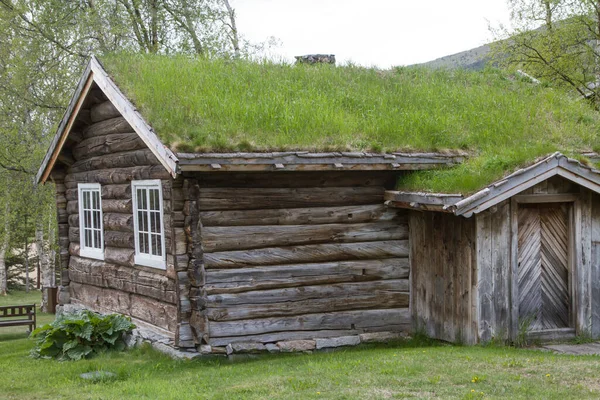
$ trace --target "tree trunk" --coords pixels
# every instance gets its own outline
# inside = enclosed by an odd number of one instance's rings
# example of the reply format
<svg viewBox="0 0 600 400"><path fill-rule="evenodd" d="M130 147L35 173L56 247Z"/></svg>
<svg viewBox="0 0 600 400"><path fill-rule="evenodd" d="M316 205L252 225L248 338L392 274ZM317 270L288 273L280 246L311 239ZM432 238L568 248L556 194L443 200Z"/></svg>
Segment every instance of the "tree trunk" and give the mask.
<svg viewBox="0 0 600 400"><path fill-rule="evenodd" d="M228 15L230 20L231 38L232 44L234 51L235 58L239 58L240 56L239 38L238 33L235 17L235 11L230 5L229 0L223 0L228 12Z"/></svg>
<svg viewBox="0 0 600 400"><path fill-rule="evenodd" d="M2 242L0 245L0 295L4 297L7 293L7 279L6 258L6 253L8 249L10 236L9 227L9 221L10 207L7 201L5 208L5 227Z"/></svg>

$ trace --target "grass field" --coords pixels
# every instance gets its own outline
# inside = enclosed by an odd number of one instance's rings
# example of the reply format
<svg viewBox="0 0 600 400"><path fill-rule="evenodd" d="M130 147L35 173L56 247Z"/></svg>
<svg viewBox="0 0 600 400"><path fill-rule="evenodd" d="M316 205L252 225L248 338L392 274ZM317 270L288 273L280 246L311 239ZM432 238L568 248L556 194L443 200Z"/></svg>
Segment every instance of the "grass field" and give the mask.
<svg viewBox="0 0 600 400"><path fill-rule="evenodd" d="M589 104L562 90L532 83L503 71L491 70L480 72L431 70L423 68L397 68L385 71L353 66L299 66L261 62L203 60L182 56L134 55L122 54L104 57L102 61L119 86L136 105L164 143L177 151L262 151L283 150L346 151L351 150L380 152L460 149L469 151L473 157L462 166L443 172L413 174L399 185L405 189L447 192L472 192L520 166L531 162L537 157L558 151L574 154L582 150L600 150L600 116Z"/></svg>
<svg viewBox="0 0 600 400"><path fill-rule="evenodd" d="M94 359L75 362L61 362L31 359L28 355L33 344L24 333L0 333L0 399L280 399L368 399L445 398L468 399L495 398L528 399L595 399L600 397L600 358L593 356L560 356L538 351L499 347L466 347L445 345L424 339L381 345L362 346L333 352L295 355L268 355L242 360L211 359L188 361L174 361L146 347L123 353L108 353ZM78 377L82 373L97 370L111 371L117 374L117 379L93 384ZM1 304L31 301L33 297L20 294L0 299ZM49 316L41 316L41 320L49 320Z"/></svg>

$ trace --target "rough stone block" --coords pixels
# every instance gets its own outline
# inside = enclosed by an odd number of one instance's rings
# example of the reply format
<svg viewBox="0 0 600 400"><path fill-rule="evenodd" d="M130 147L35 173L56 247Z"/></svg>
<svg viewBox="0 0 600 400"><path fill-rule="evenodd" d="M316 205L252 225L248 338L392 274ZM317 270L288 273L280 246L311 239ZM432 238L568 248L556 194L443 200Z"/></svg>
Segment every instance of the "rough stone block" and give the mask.
<svg viewBox="0 0 600 400"><path fill-rule="evenodd" d="M384 342L406 338L407 334L399 332L373 332L369 333L359 334L360 341L363 343Z"/></svg>
<svg viewBox="0 0 600 400"><path fill-rule="evenodd" d="M316 342L313 340L293 340L291 341L282 341L277 343L277 347L283 352L293 352L310 351L314 350L316 346Z"/></svg>
<svg viewBox="0 0 600 400"><path fill-rule="evenodd" d="M230 345L235 353L251 353L265 351L267 350L265 346L261 343L253 342L243 342L239 343L234 343Z"/></svg>
<svg viewBox="0 0 600 400"><path fill-rule="evenodd" d="M352 346L360 344L360 336L344 336L342 337L318 339L315 340L316 344L316 349L329 348L339 347L344 346Z"/></svg>

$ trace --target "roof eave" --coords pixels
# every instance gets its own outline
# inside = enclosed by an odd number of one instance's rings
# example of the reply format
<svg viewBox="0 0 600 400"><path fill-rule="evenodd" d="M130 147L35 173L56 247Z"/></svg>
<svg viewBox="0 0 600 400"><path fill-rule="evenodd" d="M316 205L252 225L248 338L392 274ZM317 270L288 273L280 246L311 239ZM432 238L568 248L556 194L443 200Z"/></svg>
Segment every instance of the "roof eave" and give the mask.
<svg viewBox="0 0 600 400"><path fill-rule="evenodd" d="M162 143L153 130L133 105L121 91L108 75L97 58L92 56L86 67L75 92L69 104L36 176L36 183L45 183L69 134L76 117L91 87L92 83L96 83L106 96L131 126L170 174L176 178L178 171L178 159L173 152Z"/></svg>

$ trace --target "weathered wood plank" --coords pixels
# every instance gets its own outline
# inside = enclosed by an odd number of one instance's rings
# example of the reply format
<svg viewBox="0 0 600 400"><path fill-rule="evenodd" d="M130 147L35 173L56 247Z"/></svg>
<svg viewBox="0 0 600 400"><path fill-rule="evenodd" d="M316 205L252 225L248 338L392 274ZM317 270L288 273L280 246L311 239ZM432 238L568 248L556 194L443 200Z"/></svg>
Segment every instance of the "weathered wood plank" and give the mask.
<svg viewBox="0 0 600 400"><path fill-rule="evenodd" d="M125 232L133 232L133 214L115 213L103 213L103 221L104 229L107 230Z"/></svg>
<svg viewBox="0 0 600 400"><path fill-rule="evenodd" d="M257 335L274 332L289 331L340 330L362 330L366 332L378 329L388 329L394 326L403 327L405 331L410 331L411 321L408 309L366 310L311 314L289 317L242 320L226 322L211 322L209 328L210 338L233 336Z"/></svg>
<svg viewBox="0 0 600 400"><path fill-rule="evenodd" d="M207 307L223 307L235 305L267 304L326 298L359 296L369 292L379 291L398 294L404 292L409 292L408 279L344 283L324 285L307 286L277 289L252 291L232 294L219 294L207 296Z"/></svg>
<svg viewBox="0 0 600 400"><path fill-rule="evenodd" d="M106 230L104 233L104 242L107 247L115 247L120 248L135 249L134 234L131 232L123 232Z"/></svg>
<svg viewBox="0 0 600 400"><path fill-rule="evenodd" d="M346 187L312 188L248 188L242 191L237 188L204 188L200 190L199 203L199 209L203 211L218 210L286 208L317 207L321 206L375 204L383 202L384 187Z"/></svg>
<svg viewBox="0 0 600 400"><path fill-rule="evenodd" d="M401 223L406 221L405 213L394 210L390 210L382 204L369 205L328 207L297 208L287 209L247 210L219 211L212 211L200 212L200 217L204 227L219 226L246 226L269 225L294 225L317 224L346 223L357 223L381 221L395 221Z"/></svg>
<svg viewBox="0 0 600 400"><path fill-rule="evenodd" d="M395 258L408 256L408 240L399 240L395 241L388 241L353 243L324 244L267 248L255 250L232 251L204 254L204 261L207 268L236 268L248 266L258 266L275 265L287 263L303 263L371 259Z"/></svg>
<svg viewBox="0 0 600 400"><path fill-rule="evenodd" d="M90 118L92 122L97 122L102 121L120 116L119 112L110 101L106 101L101 103L93 105L90 109Z"/></svg>
<svg viewBox="0 0 600 400"><path fill-rule="evenodd" d="M134 256L135 250L126 248L105 247L104 252L104 258L107 263L111 263L127 267L132 267L135 265L134 260Z"/></svg>
<svg viewBox="0 0 600 400"><path fill-rule="evenodd" d="M124 151L131 151L145 148L145 145L137 133L133 132L128 133L112 134L109 135L92 137L83 140L72 148L72 152L74 157L77 161Z"/></svg>
<svg viewBox="0 0 600 400"><path fill-rule="evenodd" d="M300 172L288 171L284 173L278 172L264 172L260 173L248 172L221 172L217 174L204 172L190 173L193 177L198 179L203 188L227 187L246 188L287 188L326 187L379 187L394 188L397 177L404 173L400 171L333 171L311 172Z"/></svg>
<svg viewBox="0 0 600 400"><path fill-rule="evenodd" d="M225 346L231 343L251 342L256 343L272 343L280 341L301 340L311 340L317 338L324 338L337 337L362 334L363 330L353 329L355 330L325 330L303 331L286 331L255 335L223 337L210 338L208 342L211 346ZM390 327L390 329L382 328L373 328L372 331L384 331L393 330L400 327Z"/></svg>
<svg viewBox="0 0 600 400"><path fill-rule="evenodd" d="M377 223L346 224L300 225L282 225L223 227L203 227L202 232L202 244L205 252L212 252L270 247L319 243L356 242L393 240L408 239L408 225L394 222L379 222Z"/></svg>
<svg viewBox="0 0 600 400"><path fill-rule="evenodd" d="M76 304L82 304L91 309L103 312L115 312L125 314L174 333L176 329L177 321L177 307L173 304L168 303L148 297L108 288L103 288L71 282L70 286L72 302Z"/></svg>
<svg viewBox="0 0 600 400"><path fill-rule="evenodd" d="M409 303L409 292L392 292L373 289L375 290L366 290L361 294L349 294L345 296L337 297L312 298L308 300L284 301L271 304L250 304L224 307L207 307L208 318L212 321L225 321L260 318L273 318L314 313L336 312L340 311L395 308L396 309L407 308Z"/></svg>
<svg viewBox="0 0 600 400"><path fill-rule="evenodd" d="M123 117L120 116L91 124L90 126L83 130L83 138L86 139L93 137L103 136L111 134L115 134L124 133L134 132L133 128L130 125Z"/></svg>
<svg viewBox="0 0 600 400"><path fill-rule="evenodd" d="M78 161L72 164L69 170L70 174L104 169L117 168L123 168L150 165L159 165L160 163L154 154L148 149L139 149L141 150L126 151L98 156Z"/></svg>
<svg viewBox="0 0 600 400"><path fill-rule="evenodd" d="M404 279L409 277L409 269L408 258L391 258L382 260L347 261L306 264L291 264L262 267L216 270L208 270L206 277L206 283L205 288L208 294L225 293L234 293L255 290L313 285L319 284L374 280Z"/></svg>
<svg viewBox="0 0 600 400"><path fill-rule="evenodd" d="M148 271L114 265L106 262L78 257L70 257L69 272L71 280L77 283L101 287L105 287L129 293L135 293L153 298L170 303L176 304L177 300L174 280L169 278L163 274L148 272Z"/></svg>
<svg viewBox="0 0 600 400"><path fill-rule="evenodd" d="M65 186L69 189L76 189L78 183L93 182L103 185L124 184L129 183L133 180L156 179L170 180L170 175L161 164L151 166L143 166L124 168L107 169L70 174L65 177Z"/></svg>

